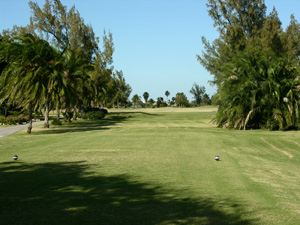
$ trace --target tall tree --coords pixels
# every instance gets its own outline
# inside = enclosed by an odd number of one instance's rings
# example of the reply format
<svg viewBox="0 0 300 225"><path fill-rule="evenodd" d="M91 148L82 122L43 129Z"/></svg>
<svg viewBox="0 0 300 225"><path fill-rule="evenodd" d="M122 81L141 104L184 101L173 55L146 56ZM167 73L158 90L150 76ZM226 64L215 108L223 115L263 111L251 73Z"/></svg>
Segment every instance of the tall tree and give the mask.
<svg viewBox="0 0 300 225"><path fill-rule="evenodd" d="M261 30L261 36L260 43L261 41L263 51L268 52L272 51L273 52L278 56L283 56L285 53L284 49L283 36L283 31L281 25L282 24L278 16L278 14L275 8L273 8L273 11L266 17L264 25Z"/></svg>
<svg viewBox="0 0 300 225"><path fill-rule="evenodd" d="M284 34L285 42L284 40L286 50L287 52L287 56L289 60L290 61L295 63L299 65L300 55L300 23L296 20L294 15L291 15L291 18L290 23L287 28L285 33Z"/></svg>
<svg viewBox="0 0 300 225"><path fill-rule="evenodd" d="M214 21L214 25L219 32L219 38L215 40L211 45L205 37L202 37L202 41L204 46L204 50L201 55L203 56L197 55L198 61L214 76L213 83L218 86L222 81L219 76L222 71L222 64L229 61L235 56L237 52L242 51L248 47L251 43L255 43L260 31L264 24L266 13L266 7L263 0L208 0L207 6L209 14Z"/></svg>
<svg viewBox="0 0 300 225"><path fill-rule="evenodd" d="M163 97L158 97L156 103L157 107L160 107L163 103Z"/></svg>
<svg viewBox="0 0 300 225"><path fill-rule="evenodd" d="M220 35L211 45L204 37L203 42L205 49L202 55L197 57L200 62L214 77L213 83L217 84L218 92L215 96L220 104L216 118L216 121L219 127L227 127L236 129L259 128L276 128L285 129L298 123L299 119L299 105L296 99L299 99L299 93L297 89L299 81L296 79L299 72L299 56L297 59L297 44L291 44L294 39L283 31L277 12L275 8L267 17L266 12L266 7L263 0L208 0L209 15L214 19L214 24L217 28ZM292 18L291 24L288 28L296 37L299 32L297 22Z"/></svg>
<svg viewBox="0 0 300 225"><path fill-rule="evenodd" d="M85 24L84 20L73 5L68 11L67 7L62 4L60 0L45 0L45 4L41 8L36 2L30 1L29 5L32 11L32 15L30 21L29 29L37 34L41 37L47 39L53 45L60 50L77 57L72 57L66 56L69 66L72 64L73 70L75 64L80 61L82 65L83 60L88 65L94 63L96 55L99 51L98 45L99 41L99 38L95 36L93 29L90 25ZM94 89L81 83L76 86L79 87L81 85L81 90L84 94L85 100L92 100L91 96ZM76 116L76 109L83 101L78 100L78 95L72 95L76 98L73 99L74 117ZM81 81L87 78L86 74L82 74L84 77L79 78L77 74L77 79L73 80ZM76 61L76 62L70 63L71 58ZM88 82L90 79L88 76Z"/></svg>
<svg viewBox="0 0 300 225"><path fill-rule="evenodd" d="M45 0L45 3L42 9L36 2L30 1L29 4L33 14L30 20L30 24L31 30L34 30L44 38L49 40L55 46L62 50L66 48L73 50L80 50L86 59L92 60L92 58L98 49L98 39L95 35L93 30L91 26L85 24L84 20L74 6L68 11L66 6L63 5L60 0Z"/></svg>
<svg viewBox="0 0 300 225"><path fill-rule="evenodd" d="M151 106L153 106L155 102L151 97L148 102Z"/></svg>
<svg viewBox="0 0 300 225"><path fill-rule="evenodd" d="M136 108L137 108L141 101L140 99L140 95L139 97L136 93L132 98L132 102Z"/></svg>
<svg viewBox="0 0 300 225"><path fill-rule="evenodd" d="M76 51L68 50L65 55L65 58L63 75L66 80L66 84L67 90L65 91L66 95L64 97L65 105L68 111L70 111L72 107L74 111L73 118L76 119L77 115L77 109L81 107L85 103L90 102L93 98L93 83L91 79L91 74L94 68L94 66L90 64L88 60L82 56L80 51Z"/></svg>
<svg viewBox="0 0 300 225"><path fill-rule="evenodd" d="M198 106L199 105L200 105L203 99L204 93L205 95L206 90L204 86L201 86L195 83L194 83L190 91L190 92L193 96L193 97L195 100Z"/></svg>
<svg viewBox="0 0 300 225"><path fill-rule="evenodd" d="M126 103L131 92L131 87L126 82L122 71L116 71L113 76L114 83L113 92L113 103L116 103L118 108L120 107L120 103Z"/></svg>
<svg viewBox="0 0 300 225"><path fill-rule="evenodd" d="M207 93L206 92L203 96L202 103L205 105L211 105L212 104L212 100L211 99Z"/></svg>
<svg viewBox="0 0 300 225"><path fill-rule="evenodd" d="M103 106L114 101L115 93L116 89L115 88L115 84L113 72L114 68L112 64L113 62L114 45L113 40L112 33L107 34L104 30L103 41L103 51L98 51L94 62L95 64L95 69L93 73L93 80L95 87L95 98L94 100L96 104Z"/></svg>
<svg viewBox="0 0 300 225"><path fill-rule="evenodd" d="M171 93L167 90L165 93L165 95L167 98L167 103L168 101L168 97L170 94Z"/></svg>
<svg viewBox="0 0 300 225"><path fill-rule="evenodd" d="M148 92L144 92L143 94L143 98L144 98L146 105L148 103L149 93Z"/></svg>
<svg viewBox="0 0 300 225"><path fill-rule="evenodd" d="M175 98L175 102L177 106L182 107L186 106L188 104L188 100L186 96L182 91L181 93L177 93Z"/></svg>

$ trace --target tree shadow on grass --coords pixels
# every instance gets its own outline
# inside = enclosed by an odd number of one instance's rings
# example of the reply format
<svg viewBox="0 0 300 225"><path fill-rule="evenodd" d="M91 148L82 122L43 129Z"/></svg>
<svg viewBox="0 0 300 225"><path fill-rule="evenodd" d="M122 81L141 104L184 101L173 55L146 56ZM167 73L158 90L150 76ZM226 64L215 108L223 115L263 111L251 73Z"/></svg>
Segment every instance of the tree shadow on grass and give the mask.
<svg viewBox="0 0 300 225"><path fill-rule="evenodd" d="M123 123L127 121L128 119L132 119L133 118L132 114L144 114L148 116L158 116L158 114L153 114L141 112L121 112L119 113L109 113L104 119L100 120L80 120L73 122L69 123L65 123L61 126L51 126L50 129L45 129L38 132L33 132L32 135L47 134L71 133L74 132L82 132L98 130L105 130L110 129L117 124Z"/></svg>
<svg viewBox="0 0 300 225"><path fill-rule="evenodd" d="M161 114L151 113L144 112L140 111L135 111L133 112L130 111L126 112L118 112L108 113L113 115L114 114L120 114L124 115L129 114L141 114L149 116L161 116Z"/></svg>
<svg viewBox="0 0 300 225"><path fill-rule="evenodd" d="M126 224L130 225L178 224L237 224L249 225L251 221L241 219L242 208L235 202L227 203L239 213L228 214L219 209L213 199L202 198L198 199L187 198L183 199L171 197L175 192L171 190L167 192L161 187L150 187L151 184L135 181L132 177L124 175L108 176L98 176L88 173L89 166L84 162L32 164L18 162L0 163L0 212L1 224L21 224L25 225L46 224L108 224L113 225Z"/></svg>
<svg viewBox="0 0 300 225"><path fill-rule="evenodd" d="M118 114L119 115L111 115L101 120L80 120L69 123L65 123L64 122L62 126L51 126L50 129L45 129L38 132L32 133L36 135L41 134L55 134L64 133L81 132L99 130L104 130L109 129L113 126L119 123L125 122L127 120L131 118L131 116L122 115Z"/></svg>

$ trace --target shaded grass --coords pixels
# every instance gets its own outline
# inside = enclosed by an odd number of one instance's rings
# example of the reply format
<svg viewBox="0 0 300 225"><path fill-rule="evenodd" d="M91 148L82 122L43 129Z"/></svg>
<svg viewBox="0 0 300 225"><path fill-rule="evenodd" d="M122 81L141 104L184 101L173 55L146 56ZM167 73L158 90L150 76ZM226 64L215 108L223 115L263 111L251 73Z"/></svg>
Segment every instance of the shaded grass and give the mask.
<svg viewBox="0 0 300 225"><path fill-rule="evenodd" d="M299 132L237 131L218 129L209 123L215 112L210 108L170 110L171 109L114 111L101 121L79 121L59 127L53 127L48 130L34 128L33 135L27 135L25 131L0 139L0 192L8 194L0 196L0 216L6 224L53 224L56 220L58 224L300 224L299 190L300 186L299 151ZM21 159L13 163L11 157L17 153ZM217 154L221 156L221 162L215 162L213 158ZM290 158L280 151L286 151L294 157ZM11 217L12 211L15 216Z"/></svg>
<svg viewBox="0 0 300 225"><path fill-rule="evenodd" d="M241 219L239 215L228 215L217 208L212 200L205 199L182 198L175 196L170 196L161 186L149 187L149 184L140 182L135 180L131 177L125 175L105 176L98 175L98 176L86 174L87 166L84 162L73 162L71 163L49 163L39 164L9 163L1 164L1 170L0 174L2 190L6 192L9 196L0 198L1 219L4 224L150 224L168 224L172 223L181 224L249 224L249 222ZM238 204L232 207L238 209Z"/></svg>

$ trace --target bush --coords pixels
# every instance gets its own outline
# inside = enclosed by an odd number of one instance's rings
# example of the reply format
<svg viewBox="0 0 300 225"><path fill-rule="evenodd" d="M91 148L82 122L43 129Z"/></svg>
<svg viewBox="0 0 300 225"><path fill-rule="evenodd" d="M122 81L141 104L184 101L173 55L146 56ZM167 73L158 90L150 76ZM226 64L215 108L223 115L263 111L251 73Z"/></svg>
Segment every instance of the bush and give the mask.
<svg viewBox="0 0 300 225"><path fill-rule="evenodd" d="M105 106L110 109L113 108L113 103L109 103Z"/></svg>
<svg viewBox="0 0 300 225"><path fill-rule="evenodd" d="M77 113L77 118L82 118L82 113L77 112L79 113Z"/></svg>
<svg viewBox="0 0 300 225"><path fill-rule="evenodd" d="M30 121L29 120L29 115L20 114L17 118L18 118L18 122L21 123Z"/></svg>
<svg viewBox="0 0 300 225"><path fill-rule="evenodd" d="M24 122L28 122L29 120L29 115L19 114L21 115L16 116L12 115L6 116L8 117L2 116L0 114L0 122L1 124L5 124L14 125L18 123L20 124Z"/></svg>
<svg viewBox="0 0 300 225"><path fill-rule="evenodd" d="M84 119L99 120L104 118L105 114L103 113L105 112L99 111L95 112L89 112L85 113L82 117Z"/></svg>
<svg viewBox="0 0 300 225"><path fill-rule="evenodd" d="M0 115L0 123L3 124L7 123L7 121L5 117Z"/></svg>
<svg viewBox="0 0 300 225"><path fill-rule="evenodd" d="M96 112L101 111L105 114L109 113L108 112L106 109L102 108L101 109L97 107L93 107L85 106L83 108L83 112L85 113L92 112Z"/></svg>
<svg viewBox="0 0 300 225"><path fill-rule="evenodd" d="M16 124L18 121L18 119L14 116L13 115L9 115L6 119L7 123L10 125Z"/></svg>
<svg viewBox="0 0 300 225"><path fill-rule="evenodd" d="M51 117L52 122L50 123L53 125L62 125L62 122L60 121L61 120L55 117Z"/></svg>

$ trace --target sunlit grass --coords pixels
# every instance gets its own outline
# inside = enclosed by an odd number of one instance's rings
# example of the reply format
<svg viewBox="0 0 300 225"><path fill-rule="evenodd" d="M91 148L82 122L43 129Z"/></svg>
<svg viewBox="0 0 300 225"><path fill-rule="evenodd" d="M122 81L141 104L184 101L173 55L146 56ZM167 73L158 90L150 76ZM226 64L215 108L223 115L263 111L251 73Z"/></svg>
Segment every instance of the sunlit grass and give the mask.
<svg viewBox="0 0 300 225"><path fill-rule="evenodd" d="M78 121L46 130L42 127L33 129L32 136L23 131L0 139L0 189L3 194L0 198L0 216L6 224L18 223L23 224L197 224L300 224L300 159L300 133L295 131L287 132L272 132L260 130L246 131L236 131L215 128L210 122L216 111L216 107L199 107L201 108L181 109L171 108L149 109L110 110L110 114L102 121ZM18 162L11 159L14 154L20 155ZM221 162L214 161L214 155L220 155Z"/></svg>

